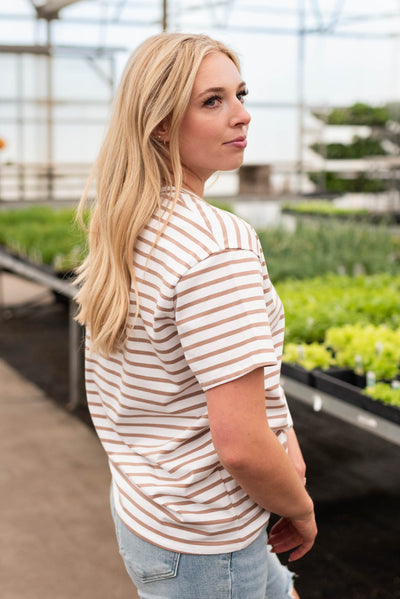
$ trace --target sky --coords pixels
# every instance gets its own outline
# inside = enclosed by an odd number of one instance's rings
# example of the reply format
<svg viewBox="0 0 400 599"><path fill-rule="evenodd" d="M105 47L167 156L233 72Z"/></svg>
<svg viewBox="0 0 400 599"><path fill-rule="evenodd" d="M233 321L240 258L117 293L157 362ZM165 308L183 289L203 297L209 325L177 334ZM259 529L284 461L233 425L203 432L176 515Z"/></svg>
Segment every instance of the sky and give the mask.
<svg viewBox="0 0 400 599"><path fill-rule="evenodd" d="M310 0L238 0L234 2L187 0L169 0L169 30L204 32L227 43L239 54L244 78L249 88L248 107L252 115L246 159L248 163L275 162L296 160L298 149L299 112L296 106L302 91L306 105L327 107L352 104L357 101L378 104L400 100L400 0ZM94 67L85 60L60 57L54 60L54 94L60 101L56 109L55 160L93 160L107 120L110 89L103 79L110 66L98 61ZM161 0L92 0L84 0L62 11L60 20L52 23L52 38L56 44L73 45L105 45L121 48L115 55L117 80L129 54L143 39L160 30ZM0 137L14 139L18 105L10 100L15 96L18 83L18 63L21 69L24 97L44 99L46 86L46 60L26 56L20 61L14 56L2 54L0 58ZM20 19L22 15L33 13L29 0L0 0L0 43L46 43L46 30L44 22ZM24 159L43 158L45 151L43 127L33 121L45 118L45 105L31 103L22 108L26 121L23 147ZM319 138L324 134L318 121L305 117L306 137ZM301 23L309 32L303 37L304 67L299 72L300 37L297 33ZM3 154L4 159L14 160L18 151L15 143L9 143ZM82 105L62 105L61 100L80 100ZM106 101L104 105L90 105L90 98ZM72 123L77 114L79 122Z"/></svg>

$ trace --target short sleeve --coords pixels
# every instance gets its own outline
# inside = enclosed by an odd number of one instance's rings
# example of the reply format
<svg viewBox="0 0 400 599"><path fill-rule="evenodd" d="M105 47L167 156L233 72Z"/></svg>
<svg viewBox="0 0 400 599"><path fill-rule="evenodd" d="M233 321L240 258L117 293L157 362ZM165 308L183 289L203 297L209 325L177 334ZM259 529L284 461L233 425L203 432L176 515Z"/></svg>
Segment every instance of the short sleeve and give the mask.
<svg viewBox="0 0 400 599"><path fill-rule="evenodd" d="M234 249L212 254L194 266L182 276L176 287L176 325L187 363L204 391L218 385L238 378L258 367L264 366L279 367L273 343L264 294L262 271L258 256L249 250Z"/></svg>

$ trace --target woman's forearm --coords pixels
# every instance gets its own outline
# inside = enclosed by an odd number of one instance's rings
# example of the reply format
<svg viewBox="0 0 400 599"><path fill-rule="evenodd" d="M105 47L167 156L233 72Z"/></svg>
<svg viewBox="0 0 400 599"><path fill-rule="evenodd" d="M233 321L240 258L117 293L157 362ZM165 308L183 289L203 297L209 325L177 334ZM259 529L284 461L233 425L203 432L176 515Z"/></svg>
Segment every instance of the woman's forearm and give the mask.
<svg viewBox="0 0 400 599"><path fill-rule="evenodd" d="M290 519L302 517L313 512L313 503L294 467L279 441L268 426L263 426L260 422L247 436L242 429L239 444L234 452L220 450L220 459L224 467L235 479L254 501L269 511Z"/></svg>
<svg viewBox="0 0 400 599"><path fill-rule="evenodd" d="M313 507L312 501L283 447L269 426L265 411L264 384L263 369L257 369L236 380L214 388L206 392L211 433L215 447L221 462L226 469L239 483L254 501L266 509L285 517L294 517L312 511Z"/></svg>
<svg viewBox="0 0 400 599"><path fill-rule="evenodd" d="M265 411L264 380L263 369L259 368L238 379L211 389L206 392L210 428L215 448L222 464L254 501L265 509L281 516L280 521L271 529L270 542L275 552L294 550L289 559L298 559L310 550L313 545L317 532L313 503L287 454L268 424Z"/></svg>
<svg viewBox="0 0 400 599"><path fill-rule="evenodd" d="M297 439L297 436L293 427L291 427L286 431L287 437L287 443L288 455L298 475L303 482L305 482L306 470L306 466L300 446Z"/></svg>

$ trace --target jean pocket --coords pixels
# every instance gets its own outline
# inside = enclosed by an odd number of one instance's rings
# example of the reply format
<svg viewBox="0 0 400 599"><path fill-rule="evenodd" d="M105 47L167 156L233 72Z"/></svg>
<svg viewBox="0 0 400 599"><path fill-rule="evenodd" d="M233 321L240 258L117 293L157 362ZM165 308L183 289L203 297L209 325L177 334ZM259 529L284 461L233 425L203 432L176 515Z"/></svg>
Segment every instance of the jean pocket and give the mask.
<svg viewBox="0 0 400 599"><path fill-rule="evenodd" d="M124 561L126 568L134 583L148 583L176 577L178 569L180 554L175 552L160 548L138 537L129 530L118 517L116 529L120 554Z"/></svg>

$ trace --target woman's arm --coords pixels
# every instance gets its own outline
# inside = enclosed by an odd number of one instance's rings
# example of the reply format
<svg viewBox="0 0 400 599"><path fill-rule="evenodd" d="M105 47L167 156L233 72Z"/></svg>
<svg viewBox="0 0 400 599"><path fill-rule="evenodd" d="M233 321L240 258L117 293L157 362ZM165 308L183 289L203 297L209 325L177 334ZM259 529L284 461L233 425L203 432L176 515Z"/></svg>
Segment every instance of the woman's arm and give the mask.
<svg viewBox="0 0 400 599"><path fill-rule="evenodd" d="M286 431L287 436L287 440L288 454L291 461L301 481L305 483L306 469L306 465L298 442L296 434L293 427L292 427Z"/></svg>
<svg viewBox="0 0 400 599"><path fill-rule="evenodd" d="M300 558L312 548L317 531L315 521L313 503L289 458L279 441L268 425L265 409L264 376L263 368L259 368L238 379L206 391L210 428L215 448L222 464L254 501L266 509L282 516L286 525L277 530L271 543L276 551L286 551L298 547L291 555L292 560Z"/></svg>

